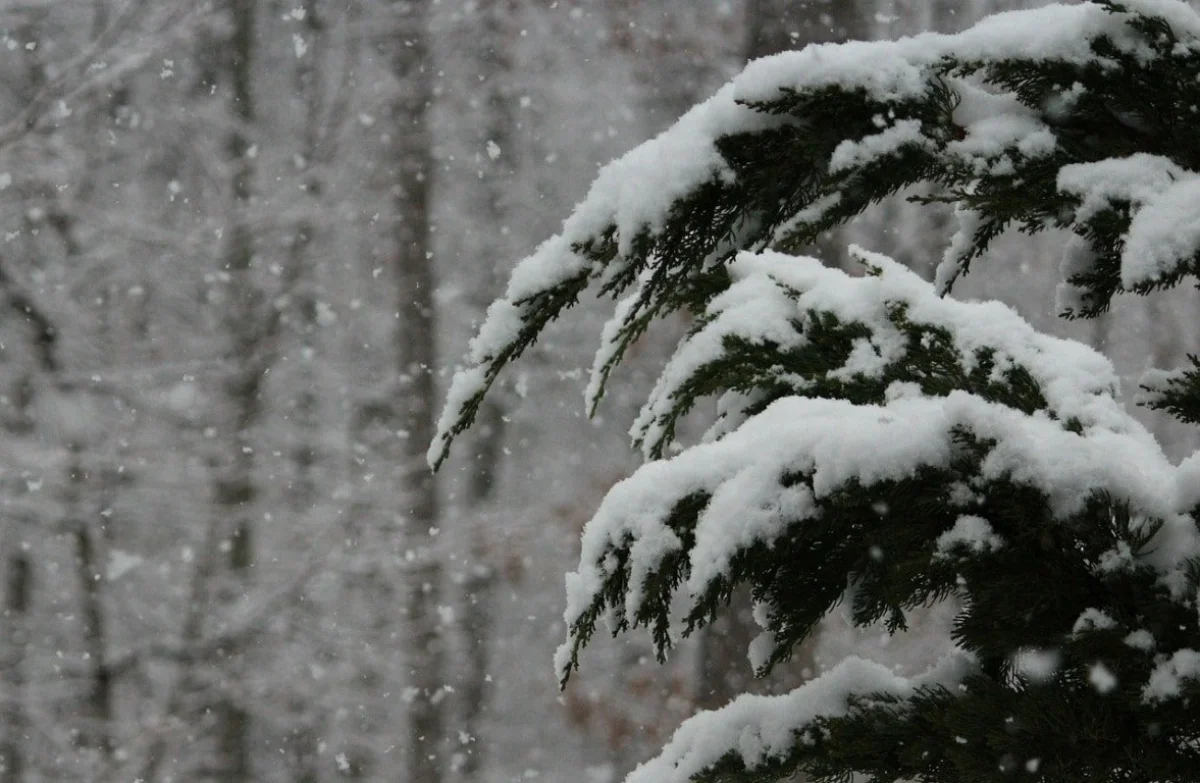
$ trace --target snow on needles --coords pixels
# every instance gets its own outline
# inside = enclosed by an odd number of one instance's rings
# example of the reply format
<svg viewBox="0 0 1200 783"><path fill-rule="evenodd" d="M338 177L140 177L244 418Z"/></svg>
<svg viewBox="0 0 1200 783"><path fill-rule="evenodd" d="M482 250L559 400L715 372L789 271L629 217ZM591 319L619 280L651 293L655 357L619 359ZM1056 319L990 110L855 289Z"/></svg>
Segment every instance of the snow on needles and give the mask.
<svg viewBox="0 0 1200 783"><path fill-rule="evenodd" d="M921 687L953 687L976 669L970 656L958 654L945 657L924 674L910 679L898 676L882 665L853 656L790 693L776 696L742 695L722 709L698 714L682 724L660 755L636 768L626 779L626 783L686 783L732 751L746 768L753 769L774 760L782 760L803 738L803 731L817 719L847 715L850 697L883 694L903 698L911 696Z"/></svg>
<svg viewBox="0 0 1200 783"><path fill-rule="evenodd" d="M1074 215L1079 222L1085 223L1093 219L1098 213L1123 201L1139 208L1157 198L1174 182L1184 176L1185 170L1169 159L1144 153L1139 153L1123 158L1106 159L1097 162L1065 165L1059 170L1057 182L1058 191L1078 196L1082 200Z"/></svg>
<svg viewBox="0 0 1200 783"><path fill-rule="evenodd" d="M1097 490L1129 505L1136 525L1149 518L1165 521L1153 546L1141 557L1172 585L1180 585L1180 564L1200 550L1178 483L1193 473L1172 467L1151 435L1115 401L1116 378L1107 359L1082 344L1041 335L1003 304L962 302L937 297L929 284L891 259L854 248L853 253L871 265L874 274L857 278L808 258L793 258L776 253L742 254L731 267L736 282L712 302L707 325L679 346L643 416L644 423L666 409L677 388L699 367L718 358L729 335L787 346L807 339L792 326L806 312L833 313L843 321L867 325L881 356L900 356L905 348L888 314L902 304L908 324L937 327L950 335L964 365L985 349L998 367L1020 366L1036 381L1049 407L1030 414L961 390L942 397L891 395L882 405L856 405L843 400L790 396L778 400L716 441L696 445L669 459L649 462L611 490L584 531L579 569L567 577L566 624L572 628L603 594L603 585L621 568L629 569L622 613L632 619L642 611L648 583L669 555L684 554L689 566L686 593L695 602L716 579L727 576L733 556L755 543L770 545L794 526L819 515L821 499L852 483L864 487L911 477L923 467L946 468L954 457L956 433L969 432L991 446L978 471L979 481L1006 479L1041 490L1058 519L1078 512ZM1002 546L983 519L963 515L929 556L945 556L958 543L980 551ZM690 550L669 524L672 512L683 499L698 496L709 498L697 521ZM560 676L565 675L575 638L570 637L556 656ZM628 559L623 563L610 552L627 547ZM809 481L787 481L799 473Z"/></svg>
<svg viewBox="0 0 1200 783"><path fill-rule="evenodd" d="M908 324L946 331L950 336L962 365L969 371L980 351L991 351L998 370L1020 365L1035 379L1055 416L1078 419L1085 427L1100 426L1130 435L1154 449L1152 436L1125 413L1114 397L1119 382L1109 360L1085 345L1039 333L1011 309L999 302L969 303L941 297L917 275L887 257L853 247L850 254L876 272L866 277L852 277L811 258L799 258L772 252L741 254L729 268L734 284L710 302L703 325L683 341L665 367L630 433L648 455L667 435L666 428L681 390L698 372L722 359L728 339L737 338L753 344L773 344L780 352L807 344L810 339L800 326L816 315L834 315L841 323L866 325L871 335L861 340L845 366L831 369L824 377L848 380L855 376L878 375L886 366L905 360L908 345L890 316L900 307ZM811 380L789 376L781 367L777 380L800 390Z"/></svg>
<svg viewBox="0 0 1200 783"><path fill-rule="evenodd" d="M921 121L909 119L899 121L877 134L869 135L858 141L848 139L840 143L831 156L829 163L829 172L835 173L848 169L858 168L869 162L894 152L906 145L928 146L930 142L921 132Z"/></svg>
<svg viewBox="0 0 1200 783"><path fill-rule="evenodd" d="M953 433L965 429L997 443L980 470L984 479L1009 478L1045 491L1056 514L1067 515L1079 510L1094 491L1102 489L1129 502L1138 514L1160 518L1172 516L1173 468L1147 439L1098 428L1085 435L1069 432L1048 418L1028 415L963 392L955 392L944 398L900 398L881 406L854 405L845 401L791 397L779 400L721 440L692 447L672 459L650 462L612 489L585 530L579 570L567 576L568 602L564 617L569 626L577 621L598 596L611 568L619 567L606 554L630 540L630 581L624 607L625 616L635 616L642 607L644 581L683 543L665 522L678 501L699 492L713 496L697 523L687 590L694 597L702 593L709 582L725 572L734 552L756 542L769 544L785 532L787 524L798 524L818 513L814 502L856 479L863 486L909 477L921 467L946 465L953 456ZM798 470L812 477L812 491L805 485L783 486L784 473ZM1197 551L1194 542L1172 551L1189 556ZM1177 556L1161 565L1174 567Z"/></svg>
<svg viewBox="0 0 1200 783"><path fill-rule="evenodd" d="M620 625L654 624L657 645L667 647L672 598L690 601L692 622L737 577L736 558L751 546L773 547L844 501L843 491L887 492L912 479L945 482L931 535L912 546L927 548L930 562L1003 556L1020 542L1001 511L984 518L979 499L1001 482L1035 490L1053 521L1078 523L1100 498L1127 513L1129 530L1154 536L1136 551L1124 538L1088 566L1099 576L1145 564L1179 601L1194 602L1187 560L1200 555L1200 534L1192 517L1200 457L1173 467L1153 437L1116 401L1117 377L1106 358L1080 343L1043 336L1000 302L960 302L940 296L983 245L993 215L969 205L988 177L1003 177L1032 160L1066 153L1047 118L1056 108L1031 108L988 78L989 64L1012 60L1049 61L1068 67L1106 65L1094 42L1142 60L1158 56L1128 15L1087 2L995 15L959 35L925 34L896 41L818 45L760 60L664 133L605 167L559 233L521 263L471 345L467 368L456 374L429 458L435 465L496 372L560 309L599 280L624 297L604 332L587 397L594 405L627 337L630 318L660 313L656 291L720 260L729 272L668 363L630 432L651 461L611 489L584 531L578 569L566 578L568 638L555 655L564 682L597 618L606 614ZM811 222L844 197L841 192L818 193L784 214L741 212L693 257L675 258L658 242L681 199L736 184L736 172L717 147L722 137L792 124L803 130L806 118L754 106L831 87L908 110L929 109L917 120L881 110L873 132L846 140L813 164L832 181L917 146L920 159L960 173L959 229L938 270L937 289L886 257L852 248L871 274L857 278L808 258L727 251L768 242L754 223ZM1121 286L1137 290L1176 275L1200 254L1200 176L1161 156L1139 155L1062 166L1054 186L1077 208L1061 215L1078 234L1063 259L1060 301L1073 308L1086 302L1085 279L1097 261L1086 225L1102 216L1130 219L1122 241ZM734 752L748 768L787 756L815 718L846 714L850 696L881 692L910 697L920 684L858 659L852 659L782 698L749 696L686 722L660 757L635 770L629 783L682 783ZM719 394L723 420L706 441L659 460L681 414L703 394ZM1159 660L1142 696L1148 703L1179 696L1183 680L1200 679L1200 653L1180 650ZM1200 49L1200 17L1172 0L1125 0L1129 11L1163 16L1189 49ZM973 666L962 655L941 666L927 682L953 683ZM760 663L782 625L767 606L761 613L766 632L752 653ZM1016 657L1048 672L1058 665L1058 652L1029 647ZM755 349L755 379L739 382L736 351ZM1092 609L1080 616L1075 634L1098 629L1111 619ZM1118 684L1112 671L1094 665L1090 682L1105 693ZM905 526L906 517L880 512L870 525ZM1080 99L1075 86L1049 102ZM818 347L821 361L808 361L808 346ZM1127 644L1153 644L1131 634Z"/></svg>
<svg viewBox="0 0 1200 783"><path fill-rule="evenodd" d="M929 69L949 55L965 61L1008 59L1051 59L1072 64L1084 64L1096 60L1090 42L1102 34L1111 38L1118 47L1131 50L1138 45L1119 14L1111 14L1092 2L1078 5L1051 5L1029 10L996 13L959 34L924 33L891 41L822 44L755 60L734 80L736 98L750 102L764 102L777 97L781 88L802 89L836 84L845 87L860 87L873 96L885 100L921 95L928 87Z"/></svg>
<svg viewBox="0 0 1200 783"><path fill-rule="evenodd" d="M1130 288L1175 274L1180 266L1192 262L1200 252L1200 213L1196 210L1200 201L1200 176L1189 173L1187 177L1171 185L1137 212L1132 220L1121 259L1121 277L1123 286Z"/></svg>
<svg viewBox="0 0 1200 783"><path fill-rule="evenodd" d="M483 392L498 368L481 371L482 366L502 363L513 356L508 348L517 343L537 297L571 281L594 281L607 274L578 252L578 248L613 233L618 255L606 264L610 275L627 263L635 238L661 230L677 200L709 181L732 183L735 175L716 147L717 138L769 128L797 119L754 110L750 104L777 99L784 91L817 89L828 86L862 90L877 101L916 99L926 95L948 57L967 63L1013 58L1058 61L1071 66L1098 60L1091 43L1102 35L1120 50L1142 56L1145 44L1121 15L1088 2L995 14L962 33L951 35L928 33L894 41L817 45L755 61L714 96L685 114L673 127L603 168L587 195L564 224L562 233L544 243L515 269L504 298L506 306L490 312L464 368L454 378L436 436L428 455L431 465L441 462L470 402ZM997 99L992 111L1005 116L969 117L985 100L961 80L949 79L966 99L956 114L968 136L945 149L946 155L988 158L1000 144L1013 144L1022 154L1043 154L1054 147L1054 139L1027 111L1019 112L1011 100ZM1200 243L1200 224L1189 222L1180 210L1198 187L1166 192L1157 209L1147 208L1138 226L1149 247L1139 262L1130 261L1124 279L1135 282L1169 267L1171 254L1180 255ZM837 148L833 168L864 164L906 145L930 146L916 122L901 120L877 135ZM1183 36L1200 36L1198 18L1181 4L1164 0L1140 0L1126 4L1132 10L1160 14ZM963 263L952 251L939 273L939 282L949 284ZM1164 236L1179 236L1181 226L1187 241L1167 248Z"/></svg>
<svg viewBox="0 0 1200 783"><path fill-rule="evenodd" d="M1063 166L1059 173L1057 184L1059 191L1077 196L1081 200L1075 215L1077 222L1086 223L1104 211L1128 204L1133 215L1121 256L1121 283L1127 290L1174 274L1180 265L1192 261L1200 251L1200 218L1195 207L1200 201L1200 177L1163 157L1139 153L1127 157Z"/></svg>

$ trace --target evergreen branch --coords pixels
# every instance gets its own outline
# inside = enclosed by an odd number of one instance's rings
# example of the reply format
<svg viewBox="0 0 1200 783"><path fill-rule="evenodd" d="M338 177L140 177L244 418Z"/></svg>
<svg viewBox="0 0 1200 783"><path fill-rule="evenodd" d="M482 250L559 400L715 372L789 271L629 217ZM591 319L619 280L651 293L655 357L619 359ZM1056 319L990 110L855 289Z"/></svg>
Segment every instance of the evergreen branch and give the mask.
<svg viewBox="0 0 1200 783"><path fill-rule="evenodd" d="M967 655L943 661L919 678L900 678L881 665L853 657L797 689L782 696L742 696L720 710L700 714L686 721L677 731L661 755L637 768L627 779L630 783L682 783L689 781L755 780L768 781L784 779L826 748L825 729L840 719L853 721L873 703L900 705L937 685L956 685L973 670L973 663Z"/></svg>
<svg viewBox="0 0 1200 783"><path fill-rule="evenodd" d="M816 262L782 256L742 257L728 268L732 282L724 293L710 301L704 314L671 358L632 429L634 440L649 458L660 458L674 438L676 425L704 396L760 391L748 413L760 411L775 400L787 396L843 399L858 404L884 404L889 389L910 388L935 397L961 389L1026 412L1049 408L1040 383L1054 383L1052 368L1037 358L1058 354L1064 343L1038 335L1018 318L993 308L940 300L917 277L890 260L855 248L850 253L868 265L869 277L856 279ZM991 335L1000 341L987 345L958 329L958 324L983 318L992 322ZM1101 393L1116 380L1097 355L1087 394ZM842 287L862 294L852 308L837 296ZM1062 400L1049 412L1056 417L1074 415L1061 409Z"/></svg>
<svg viewBox="0 0 1200 783"><path fill-rule="evenodd" d="M1200 357L1191 354L1187 357L1191 366L1168 372L1160 370L1153 370L1143 375L1140 386L1142 394L1137 402L1152 410L1164 411L1184 422L1195 424L1200 423Z"/></svg>
<svg viewBox="0 0 1200 783"><path fill-rule="evenodd" d="M909 610L955 597L953 640L973 663L969 677L902 682L856 661L780 701L745 698L687 723L661 757L637 770L630 780L772 782L801 773L816 781L998 781L1025 774L1072 783L1191 780L1200 757L1200 717L1188 706L1200 693L1199 458L1172 466L1150 433L1121 408L1113 367L1085 346L1040 335L1001 304L957 303L943 296L1004 231L1068 230L1057 303L1065 317L1098 316L1118 293L1147 294L1200 274L1200 144L1186 119L1200 114L1200 15L1175 0L1112 0L1002 14L959 34L816 47L759 61L667 132L606 168L562 232L517 268L504 299L494 304L453 387L429 459L439 466L499 372L587 288L620 300L595 361L587 401L593 411L630 344L671 311L686 309L697 318L665 368L631 432L649 462L611 490L585 530L579 569L568 577L567 638L555 659L564 686L602 618L617 633L646 626L661 659L676 639L710 623L741 587L749 588L763 632L748 650L760 675L788 657L836 604L846 601L852 623L903 629ZM766 249L799 250L880 200L920 183L934 188L916 201L950 203L960 223L931 287L886 258L852 249L870 270L863 279ZM1146 377L1144 405L1200 422L1200 359L1189 368ZM665 459L684 415L716 396L719 415L705 442Z"/></svg>
<svg viewBox="0 0 1200 783"><path fill-rule="evenodd" d="M1193 80L1178 77L1200 68L1195 30L1179 30L1173 19L1107 4L1022 12L1031 23L1059 26L1038 49L1010 30L985 22L959 36L928 36L904 41L820 47L753 65L712 99L687 114L674 128L607 167L562 232L519 266L504 302L488 319L463 371L457 375L429 458L440 466L454 437L471 423L481 401L503 366L520 355L548 324L595 283L602 295L620 296L637 283L606 335L588 396L593 410L625 350L656 319L681 308L697 311L729 285L721 270L743 249L798 249L887 196L918 183L933 183L969 222L948 252L938 279L944 292L1010 226L1031 233L1054 227L1070 227L1091 245L1097 263L1067 277L1066 315L1089 317L1104 311L1117 291L1148 292L1200 271L1200 234L1184 253L1141 261L1125 250L1141 241L1135 216L1117 220L1121 205L1087 219L1071 215L1080 199L1060 190L1060 171L1142 151L1163 155L1189 170L1200 169L1200 144L1177 120L1199 110ZM831 67L858 57L877 65L876 70ZM1168 210L1191 191L1178 193L1158 211Z"/></svg>

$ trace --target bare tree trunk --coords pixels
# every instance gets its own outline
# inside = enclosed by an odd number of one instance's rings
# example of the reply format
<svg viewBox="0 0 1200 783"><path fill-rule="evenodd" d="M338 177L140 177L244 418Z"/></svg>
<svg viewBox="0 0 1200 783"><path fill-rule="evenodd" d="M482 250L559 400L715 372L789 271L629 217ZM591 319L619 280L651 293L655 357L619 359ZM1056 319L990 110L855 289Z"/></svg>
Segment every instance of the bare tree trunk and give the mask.
<svg viewBox="0 0 1200 783"><path fill-rule="evenodd" d="M0 639L0 717L4 723L0 727L0 783L20 783L24 780L26 767L23 743L26 739L27 723L24 669L25 648L28 638L27 620L32 599L33 581L33 568L28 554L16 548L5 557L4 605L3 635Z"/></svg>
<svg viewBox="0 0 1200 783"><path fill-rule="evenodd" d="M316 0L303 0L303 39L306 54L297 60L295 89L304 102L304 123L297 160L303 195L301 216L292 229L289 260L295 292L294 300L295 326L300 335L301 376L298 393L292 403L294 420L299 431L298 443L292 450L295 478L291 493L296 509L301 510L311 505L315 497L313 471L318 458L316 429L319 416L319 401L315 388L316 381L312 369L316 357L314 340L317 323L317 280L309 250L315 245L317 229L307 210L317 211L324 187L315 166L321 134L324 83L321 64L325 48L325 21Z"/></svg>
<svg viewBox="0 0 1200 783"><path fill-rule="evenodd" d="M83 446L76 441L67 445L71 458L68 469L67 484L68 526L69 533L74 539L77 571L82 595L82 629L84 646L91 669L84 713L84 726L79 735L79 745L99 752L103 764L108 765L112 754L115 722L112 678L108 665L106 624L103 603L103 575L100 568L98 551L91 524L82 514L81 504L87 477L82 459Z"/></svg>
<svg viewBox="0 0 1200 783"><path fill-rule="evenodd" d="M317 227L309 212L316 213L323 191L323 183L315 167L321 142L325 84L322 69L327 40L325 18L317 0L304 0L302 25L305 55L298 58L295 89L304 102L304 122L297 161L302 189L301 217L294 226L290 244L290 275L295 292L293 312L300 339L300 368L296 395L291 404L291 418L298 433L291 455L295 471L290 493L291 506L299 513L311 512L318 496L315 474L320 456L318 444L321 400L317 392L317 378L313 368L317 360L316 334L318 302L316 261L311 251L317 239ZM298 698L291 705L295 727L289 736L294 783L315 783L319 779L317 748L321 731L321 719L308 699Z"/></svg>
<svg viewBox="0 0 1200 783"><path fill-rule="evenodd" d="M462 696L464 729L469 738L461 769L465 781L480 779L485 743L481 738L481 726L489 695L488 670L492 628L492 603L496 574L487 526L482 517L489 501L494 496L505 431L505 411L499 395L493 395L479 411L467 489L467 503L472 529L463 586L462 624L465 646L465 679ZM487 238L480 250L480 258L506 259L513 256L508 227L511 218L509 200L515 168L516 149L513 83L515 73L512 48L517 33L512 26L518 3L513 0L489 0L481 10L479 44L481 73L485 75L485 136L480 147L488 152L484 180L486 220L480 231ZM497 266L477 283L474 303L481 314L500 283Z"/></svg>
<svg viewBox="0 0 1200 783"><path fill-rule="evenodd" d="M221 431L225 461L211 456L213 517L208 522L191 577L179 638L180 649L190 650L203 642L208 619L245 593L254 561L254 543L251 516L257 496L252 430L260 415L260 391L264 372L270 367L266 344L278 322L264 317L261 292L253 276L255 246L248 213L253 193L254 169L247 129L254 124L253 61L258 0L224 0L219 7L228 16L229 36L205 38L196 49L200 71L194 94L211 95L222 83L227 90L229 111L234 119L224 145L231 173L223 271L229 274L216 300L223 304L228 375L224 380L226 415ZM221 648L219 693L212 701L210 730L216 743L211 764L202 772L190 769L182 774L205 774L230 783L246 783L253 779L249 736L252 719L241 699L244 690L236 687L243 673L245 651L241 641L235 639ZM204 683L198 659L184 654L178 662L178 672L166 698L157 724L140 759L136 778L150 783L173 776L168 767L171 743L201 719L194 711L194 699Z"/></svg>
<svg viewBox="0 0 1200 783"><path fill-rule="evenodd" d="M392 133L390 154L394 168L394 256L392 265L398 292L397 346L399 367L400 433L400 471L407 500L405 534L401 544L408 562L408 581L404 601L410 684L416 695L408 706L406 767L401 778L406 783L440 783L443 775L443 722L444 648L437 609L441 592L442 566L434 544L440 516L436 483L423 458L433 437L437 402L433 371L437 364L437 325L430 237L430 203L433 168L428 112L432 99L431 70L428 37L428 2L393 2L398 29L388 37L390 64L397 81L389 109Z"/></svg>
<svg viewBox="0 0 1200 783"><path fill-rule="evenodd" d="M8 513L3 521L0 551L3 555L3 576L0 587L3 591L3 615L0 619L0 783L22 783L36 773L29 761L26 745L29 741L30 717L25 666L31 631L29 617L33 600L34 580L33 560L19 531L19 526L40 527L40 519L23 519ZM19 373L12 396L13 414L4 424L5 435L16 439L35 434L34 405L41 378L52 377L60 370L57 326L9 273L5 258L0 255L0 300L11 315L25 323L29 348L37 364L36 370ZM28 98L25 108L32 108L46 75L39 57L28 57L24 84L14 86ZM27 41L39 40L41 19L37 13L31 15L19 33ZM25 494L29 487L18 478L18 485L8 490L17 495ZM78 249L73 242L66 242L68 254ZM70 240L69 230L63 235Z"/></svg>
<svg viewBox="0 0 1200 783"><path fill-rule="evenodd" d="M374 653L376 649L393 645L400 636L395 630L399 590L388 566L394 556L393 548L401 533L388 521L393 517L379 509L381 505L394 501L389 487L382 487L372 478L385 472L385 463L394 467L398 460L395 435L398 425L395 402L389 393L387 400L361 400L350 426L350 440L355 446L349 469L355 486L346 524L347 558L341 569L341 576L352 605L362 613L354 617L362 640L363 654L351 662L356 675L348 687L359 706L337 749L341 777L352 780L374 779L380 766L383 736L391 733L388 711L378 700L380 687L394 687L387 662Z"/></svg>
<svg viewBox="0 0 1200 783"><path fill-rule="evenodd" d="M214 573L217 569L220 548L218 543L219 525L213 519L207 527L204 539L192 573L186 602L183 607L184 616L180 627L179 648L184 651L196 647L202 640L205 618L212 606L210 589L214 581ZM186 701L197 686L196 661L188 656L180 660L179 671L168 695L154 732L140 761L139 773L133 779L156 783L165 763L170 731L175 728L174 724L186 708Z"/></svg>
<svg viewBox="0 0 1200 783"><path fill-rule="evenodd" d="M218 474L214 488L214 505L228 536L225 546L231 583L223 597L227 606L245 587L255 558L251 512L257 496L254 474L255 462L251 430L259 417L265 332L262 327L261 294L253 278L254 243L247 214L251 202L253 170L249 141L244 132L255 120L252 73L257 0L229 0L232 27L227 62L230 91L230 109L236 121L226 146L233 172L229 232L225 256L230 282L225 291L232 370L225 387L232 415L227 434L228 462ZM248 783L252 778L250 750L250 715L230 685L239 677L245 650L227 649L223 691L214 712L217 720L217 767L222 780L231 783Z"/></svg>

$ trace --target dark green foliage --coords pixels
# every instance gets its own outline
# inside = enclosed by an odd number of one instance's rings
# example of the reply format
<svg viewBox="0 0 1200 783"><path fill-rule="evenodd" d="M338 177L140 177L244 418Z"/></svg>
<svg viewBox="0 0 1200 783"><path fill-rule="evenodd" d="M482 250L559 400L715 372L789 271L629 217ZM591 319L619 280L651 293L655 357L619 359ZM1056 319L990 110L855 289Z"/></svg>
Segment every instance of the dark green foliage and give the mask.
<svg viewBox="0 0 1200 783"><path fill-rule="evenodd" d="M618 632L647 627L661 657L683 635L708 625L741 587L750 589L768 643L755 652L761 675L789 658L833 607L844 602L854 623L904 629L910 611L952 598L960 608L952 630L965 673L859 689L852 669L830 672L786 704L820 704L794 718L765 702L744 701L686 724L662 758L633 775L634 783L775 782L801 773L816 781L1010 781L1183 783L1200 779L1200 619L1200 539L1191 507L1196 468L1172 466L1114 400L1110 367L1012 321L1012 329L972 330L969 320L1009 317L982 305L933 306L940 301L893 267L858 251L872 277L855 279L807 261L758 251L800 249L884 198L923 184L921 201L953 204L961 227L937 274L941 294L1006 230L1066 229L1074 235L1064 258L1064 317L1094 317L1120 292L1147 294L1200 274L1200 255L1182 238L1176 255L1149 266L1128 253L1138 217L1165 190L1200 173L1200 17L1170 0L1109 1L1083 7L1076 49L984 57L969 37L929 39L937 54L882 43L793 57L811 70L840 51L879 54L885 70L904 58L920 85L882 88L867 77L798 80L721 94L728 104L681 120L680 138L714 126L712 172L691 172L659 213L630 216L610 191L595 195L535 260L543 282L523 281L500 305L457 382L430 461L440 464L453 437L468 426L497 373L589 287L621 300L597 361L591 404L598 400L629 345L669 311L686 310L696 319L632 431L650 464L612 491L587 532L567 611L568 637L557 662L564 685L603 618ZM1200 424L1200 358L1189 368L1146 378L1146 406ZM666 460L682 418L709 397L722 401L714 440ZM888 451L904 422L945 449L899 454L899 468L836 450L841 436L863 451ZM1150 159L1169 180L1140 191L1112 178L1095 186L1097 170ZM1018 129L1007 138L979 124L980 112ZM844 674L848 684L836 699L825 691ZM762 314L739 311L752 295Z"/></svg>
<svg viewBox="0 0 1200 783"><path fill-rule="evenodd" d="M1200 357L1189 355L1188 360L1191 366L1179 369L1154 380L1144 379L1142 388L1145 393L1143 403L1150 409L1166 411L1182 421L1192 424L1200 424Z"/></svg>

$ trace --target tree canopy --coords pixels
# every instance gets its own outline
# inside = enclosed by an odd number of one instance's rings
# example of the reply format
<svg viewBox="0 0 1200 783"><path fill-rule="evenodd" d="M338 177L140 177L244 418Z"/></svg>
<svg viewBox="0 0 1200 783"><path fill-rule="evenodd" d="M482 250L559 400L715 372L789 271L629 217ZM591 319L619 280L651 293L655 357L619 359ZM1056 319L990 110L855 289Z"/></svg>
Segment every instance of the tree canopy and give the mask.
<svg viewBox="0 0 1200 783"><path fill-rule="evenodd" d="M1113 0L998 14L959 34L816 46L759 60L663 134L606 167L563 229L518 266L503 297L494 303L451 387L429 460L440 466L502 369L589 288L618 301L596 357L586 403L593 409L630 344L672 310L695 316L630 431L648 463L611 490L584 533L580 566L567 578L567 638L555 662L564 685L602 619L617 632L645 625L664 656L677 638L709 623L741 584L750 587L762 633L748 652L760 674L786 659L835 605L846 601L856 623L902 628L909 610L954 596L962 607L952 629L958 652L910 679L854 657L783 697L745 696L686 722L660 756L632 773L630 781L772 781L801 772L816 780L993 781L1023 776L1058 781L1185 781L1200 767L1200 717L1189 703L1200 691L1197 596L1200 585L1200 457L1172 465L1153 436L1122 407L1109 360L1084 345L1039 334L1003 304L955 301L951 289L1004 230L1067 229L1057 301L1065 318L1094 318L1120 293L1148 294L1198 275L1200 180L1200 16L1178 0ZM921 184L932 186L920 201L952 204L958 225L932 284L876 252L851 250L865 274L855 275L794 254L873 204ZM1142 404L1200 423L1200 359L1144 378ZM717 399L717 417L702 443L675 444L677 421L707 397Z"/></svg>

